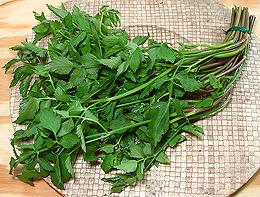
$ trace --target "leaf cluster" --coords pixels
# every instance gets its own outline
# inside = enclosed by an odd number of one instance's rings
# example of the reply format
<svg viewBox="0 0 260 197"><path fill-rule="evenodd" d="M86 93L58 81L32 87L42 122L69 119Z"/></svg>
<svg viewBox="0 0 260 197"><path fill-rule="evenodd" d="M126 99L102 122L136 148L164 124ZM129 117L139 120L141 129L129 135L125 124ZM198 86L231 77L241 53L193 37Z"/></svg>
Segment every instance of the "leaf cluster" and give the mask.
<svg viewBox="0 0 260 197"><path fill-rule="evenodd" d="M183 132L198 136L203 134L203 129L193 124L197 119L210 115L225 105L220 102L227 89L227 85L231 78L217 78L214 72L203 72L199 70L192 70L190 66L201 59L186 57L191 47L186 46L185 50L175 50L168 43L158 42L146 36L138 36L131 39L127 32L117 27L120 23L118 11L105 6L101 7L98 13L93 17L75 6L70 13L63 5L59 8L48 5L49 10L57 16L57 20L47 19L44 14L35 13L35 19L39 22L33 29L35 36L32 42L27 41L11 48L17 52L17 58L10 60L5 66L6 72L14 64L19 62L20 66L15 68L10 86L19 85L22 98L20 105L19 116L15 123L23 125L27 125L27 129L16 131L11 142L15 155L10 162L10 172L14 171L19 164L23 164L23 171L16 176L23 181L32 185L34 180L50 175L53 184L60 189L64 189L64 184L74 176L73 163L79 154L83 154L85 161L93 163L101 162L101 167L105 173L115 170L121 170L115 177L102 179L112 185L111 192L120 192L126 187L144 178L145 172L155 165L171 163L165 151L169 147L174 147L186 139ZM50 35L47 48L40 47L39 41ZM210 93L204 94L208 87L213 88Z"/></svg>

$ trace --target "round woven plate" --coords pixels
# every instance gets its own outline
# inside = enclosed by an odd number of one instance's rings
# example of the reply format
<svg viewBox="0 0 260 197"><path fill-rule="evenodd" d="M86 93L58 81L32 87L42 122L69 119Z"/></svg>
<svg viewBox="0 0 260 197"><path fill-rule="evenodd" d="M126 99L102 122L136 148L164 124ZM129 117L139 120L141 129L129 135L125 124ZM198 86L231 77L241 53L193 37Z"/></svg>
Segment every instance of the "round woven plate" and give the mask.
<svg viewBox="0 0 260 197"><path fill-rule="evenodd" d="M188 135L188 140L174 149L166 150L171 159L171 164L152 168L146 175L144 180L131 187L129 187L119 195L115 193L111 196L132 197L149 197L153 196L160 197L210 196L214 197L221 196L226 196L234 192L250 179L260 166L260 94L259 90L260 78L260 43L253 34L251 48L246 67L234 90L231 103L222 111L214 116L197 123L205 129L205 135L199 139ZM224 36L223 30L227 29L230 18L230 11L215 0L144 0L140 1L134 0L72 0L65 3L66 8L71 9L74 4L93 15L101 5L108 5L121 11L122 26L132 37L139 34L145 35L149 32L152 38L169 42L175 46L177 41L189 43L205 43L212 44L221 42ZM99 165L91 166L85 162L79 157L74 166L76 176L65 185L65 190L58 192L68 197L87 196L91 197L102 196L109 196L109 185L101 181L101 177L110 177L101 170ZM19 86L11 89L11 115L13 120L17 119L19 106ZM47 38L39 45L46 46ZM14 125L14 129L18 130L18 125ZM56 18L51 14L49 18ZM45 180L51 184L50 179Z"/></svg>

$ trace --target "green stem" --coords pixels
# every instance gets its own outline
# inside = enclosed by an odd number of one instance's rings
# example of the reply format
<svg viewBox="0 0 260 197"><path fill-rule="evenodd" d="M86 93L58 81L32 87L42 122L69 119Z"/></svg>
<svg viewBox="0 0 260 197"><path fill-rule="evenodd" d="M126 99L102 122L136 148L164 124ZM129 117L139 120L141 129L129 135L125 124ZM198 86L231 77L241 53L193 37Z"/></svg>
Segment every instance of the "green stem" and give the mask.
<svg viewBox="0 0 260 197"><path fill-rule="evenodd" d="M84 113L92 107L98 104L100 102L95 102L97 103L94 103L90 105L84 109Z"/></svg>
<svg viewBox="0 0 260 197"><path fill-rule="evenodd" d="M237 55L245 49L248 43L247 41L245 42L237 49L230 52L222 53L224 52L214 55L214 58L226 58L231 57Z"/></svg>
<svg viewBox="0 0 260 197"><path fill-rule="evenodd" d="M186 70L188 71L186 72L190 72L190 71L192 68L193 67L201 63L209 58L213 57L213 55L209 55L205 57L192 64L189 66L188 67Z"/></svg>
<svg viewBox="0 0 260 197"><path fill-rule="evenodd" d="M53 81L50 74L48 73L49 78L49 82L50 82L54 90L55 90L54 82Z"/></svg>
<svg viewBox="0 0 260 197"><path fill-rule="evenodd" d="M162 99L164 97L169 95L169 92L167 92L165 93L158 98L158 100Z"/></svg>
<svg viewBox="0 0 260 197"><path fill-rule="evenodd" d="M96 134L89 136L86 137L86 139L97 137L99 137L88 141L86 141L86 144L103 139L115 134L122 132L124 130L130 129L136 127L144 125L150 122L152 120L148 120L144 121L130 125L113 130L109 132L101 133Z"/></svg>
<svg viewBox="0 0 260 197"><path fill-rule="evenodd" d="M64 34L60 31L57 32L67 39L70 40L72 38L70 38Z"/></svg>
<svg viewBox="0 0 260 197"><path fill-rule="evenodd" d="M98 121L88 118L80 116L68 116L71 118L78 118L92 122L93 122L97 124L107 133L108 133L107 129L100 123Z"/></svg>
<svg viewBox="0 0 260 197"><path fill-rule="evenodd" d="M58 99L49 97L45 97L43 98L37 98L40 100L55 100L56 101Z"/></svg>
<svg viewBox="0 0 260 197"><path fill-rule="evenodd" d="M101 14L101 17L99 27L99 31L101 36L105 36L104 35L102 31L102 24L104 23L102 23L104 15L103 11Z"/></svg>
<svg viewBox="0 0 260 197"><path fill-rule="evenodd" d="M144 102L151 99L152 98L148 98L140 100L130 102L117 105L116 108L124 107L127 106L135 104L142 102Z"/></svg>
<svg viewBox="0 0 260 197"><path fill-rule="evenodd" d="M120 99L124 97L128 96L137 92L143 89L151 84L156 80L159 78L160 78L167 74L173 70L173 68L169 68L171 69L168 69L156 77L149 81L133 89L129 90L129 91L119 95L113 97L100 99L88 101L91 102L109 102Z"/></svg>
<svg viewBox="0 0 260 197"><path fill-rule="evenodd" d="M220 44L212 45L206 45L207 48L196 50L186 51L182 52L183 54L188 55L195 54L207 51L214 49L220 49L228 46L234 44L234 40L231 40Z"/></svg>

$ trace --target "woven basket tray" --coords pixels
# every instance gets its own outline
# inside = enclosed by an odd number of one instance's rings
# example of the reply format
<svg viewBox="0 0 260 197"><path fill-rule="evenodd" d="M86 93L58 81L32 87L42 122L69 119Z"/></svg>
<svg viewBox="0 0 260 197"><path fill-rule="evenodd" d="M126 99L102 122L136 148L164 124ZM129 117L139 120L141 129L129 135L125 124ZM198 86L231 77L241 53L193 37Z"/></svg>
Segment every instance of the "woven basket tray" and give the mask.
<svg viewBox="0 0 260 197"><path fill-rule="evenodd" d="M205 135L201 138L187 136L188 140L174 149L166 150L172 161L170 165L160 165L158 168L154 167L146 174L145 179L134 186L128 188L119 195L115 193L111 196L132 197L158 197L213 196L226 196L234 192L250 179L260 166L260 87L260 43L253 34L251 49L244 72L234 90L231 103L220 113L199 123L205 130ZM75 3L82 9L92 14L96 13L99 7L105 4L117 9L121 12L122 26L132 37L138 35L145 35L149 32L152 38L169 42L175 46L177 41L189 43L205 43L212 44L221 42L224 36L223 30L227 29L230 18L230 11L215 0L112 0L72 0L65 3L66 8L71 9ZM59 192L65 196L69 197L86 196L90 197L103 196L109 196L109 185L101 181L101 177L110 177L101 170L99 165L90 167L80 156L74 166L76 176L65 185L65 190ZM17 119L20 99L19 92L19 86L11 89L11 114L13 120ZM46 39L40 45L46 46ZM18 125L14 125L14 129L18 130ZM49 18L56 18L51 14ZM45 180L51 184L50 179Z"/></svg>

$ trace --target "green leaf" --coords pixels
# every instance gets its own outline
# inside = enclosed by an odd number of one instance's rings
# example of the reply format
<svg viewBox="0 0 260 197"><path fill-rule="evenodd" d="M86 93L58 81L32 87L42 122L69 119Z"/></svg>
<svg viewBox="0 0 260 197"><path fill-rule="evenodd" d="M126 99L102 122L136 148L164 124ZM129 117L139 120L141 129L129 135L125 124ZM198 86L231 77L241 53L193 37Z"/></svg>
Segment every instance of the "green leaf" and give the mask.
<svg viewBox="0 0 260 197"><path fill-rule="evenodd" d="M87 54L83 54L82 59L82 66L86 67L84 68L94 67L94 68L98 66L99 66L98 58L94 55L90 53L85 53Z"/></svg>
<svg viewBox="0 0 260 197"><path fill-rule="evenodd" d="M39 105L40 101L37 99L33 97L30 97L28 101L25 105L23 109L21 110L20 111L19 116L15 122L18 124L22 124L21 123L27 120L32 120L35 116L39 109Z"/></svg>
<svg viewBox="0 0 260 197"><path fill-rule="evenodd" d="M107 182L113 184L121 180L121 177L120 176L116 176L114 177L106 178L102 178L102 181Z"/></svg>
<svg viewBox="0 0 260 197"><path fill-rule="evenodd" d="M176 135L168 144L169 146L173 148L174 147L179 143L183 142L186 138L185 137L185 136L178 134L180 135Z"/></svg>
<svg viewBox="0 0 260 197"><path fill-rule="evenodd" d="M184 109L192 107L192 105L190 105L187 101L183 100L179 100L179 105Z"/></svg>
<svg viewBox="0 0 260 197"><path fill-rule="evenodd" d="M12 156L9 162L9 166L10 170L9 168L9 174L12 174L13 169L16 167L16 161Z"/></svg>
<svg viewBox="0 0 260 197"><path fill-rule="evenodd" d="M58 57L54 59L46 66L46 70L50 72L52 72L58 74L65 75L69 74L72 69L74 66L74 64L65 57L59 56L61 57Z"/></svg>
<svg viewBox="0 0 260 197"><path fill-rule="evenodd" d="M222 86L214 74L210 74L209 76L209 80L210 84L213 88L218 89L222 87Z"/></svg>
<svg viewBox="0 0 260 197"><path fill-rule="evenodd" d="M113 118L116 107L116 102L113 102L109 104L104 110L105 115L108 122L109 121L110 122Z"/></svg>
<svg viewBox="0 0 260 197"><path fill-rule="evenodd" d="M35 53L40 57L46 57L47 53L47 50L43 48L38 47L35 45L29 42L22 42L23 45L29 50Z"/></svg>
<svg viewBox="0 0 260 197"><path fill-rule="evenodd" d="M85 113L84 117L94 121L98 121L98 119L90 110L86 110Z"/></svg>
<svg viewBox="0 0 260 197"><path fill-rule="evenodd" d="M162 153L161 151L157 157L156 156L156 161L157 161L164 164L169 164L170 162L169 158L168 157L164 151L162 151Z"/></svg>
<svg viewBox="0 0 260 197"><path fill-rule="evenodd" d="M83 31L89 32L91 31L90 22L86 16L86 13L82 11L80 11L80 9L78 7L74 6L73 8L73 12L72 14L73 20L76 24L79 29Z"/></svg>
<svg viewBox="0 0 260 197"><path fill-rule="evenodd" d="M69 174L73 175L73 168L71 158L69 154L68 155L66 158L65 162L65 166L67 170L69 173Z"/></svg>
<svg viewBox="0 0 260 197"><path fill-rule="evenodd" d="M174 111L178 114L177 115L185 117L185 114L181 105L181 101L177 99L172 99L172 103L174 107Z"/></svg>
<svg viewBox="0 0 260 197"><path fill-rule="evenodd" d="M162 59L170 62L173 63L175 62L177 54L172 48L168 47L168 46L165 42L160 48L159 53L158 51L157 57L158 59Z"/></svg>
<svg viewBox="0 0 260 197"><path fill-rule="evenodd" d="M130 68L135 72L136 72L142 60L142 53L139 47L135 49L135 50L131 55L128 61Z"/></svg>
<svg viewBox="0 0 260 197"><path fill-rule="evenodd" d="M87 147L87 151L85 152L83 152L83 156L85 161L89 162L93 162L98 161L98 158L95 152L97 149L97 147L89 144Z"/></svg>
<svg viewBox="0 0 260 197"><path fill-rule="evenodd" d="M48 23L43 23L39 24L33 27L32 30L37 34L44 35L49 33L50 31L50 27Z"/></svg>
<svg viewBox="0 0 260 197"><path fill-rule="evenodd" d="M140 95L140 98L144 98L150 94L151 91L152 93L153 89L152 85L150 85L146 87Z"/></svg>
<svg viewBox="0 0 260 197"><path fill-rule="evenodd" d="M66 11L62 3L62 8L60 9L61 8L57 8L51 5L47 4L48 9L54 13L54 14L62 19L66 17L68 15L68 11Z"/></svg>
<svg viewBox="0 0 260 197"><path fill-rule="evenodd" d="M129 175L123 180L124 182L122 185L131 185L135 183L137 180L137 178L135 177L131 177L133 176ZM118 185L121 185L121 184L120 182ZM116 184L112 184L115 186L116 186Z"/></svg>
<svg viewBox="0 0 260 197"><path fill-rule="evenodd" d="M45 148L49 148L48 149L53 147L56 143L56 142L49 138L45 140L45 144L43 144L47 147Z"/></svg>
<svg viewBox="0 0 260 197"><path fill-rule="evenodd" d="M71 118L67 120L62 123L59 131L57 134L58 137L61 137L69 133L73 130L74 126L74 123L72 119Z"/></svg>
<svg viewBox="0 0 260 197"><path fill-rule="evenodd" d="M24 177L21 175L17 175L16 177L20 180L24 182L30 184L28 185L34 186L33 181Z"/></svg>
<svg viewBox="0 0 260 197"><path fill-rule="evenodd" d="M111 154L107 154L109 155L106 155L101 165L102 170L106 173L107 173L112 169L114 165L115 155Z"/></svg>
<svg viewBox="0 0 260 197"><path fill-rule="evenodd" d="M68 110L69 114L69 115L76 116L74 115L79 115L84 109L79 101L75 101L71 103Z"/></svg>
<svg viewBox="0 0 260 197"><path fill-rule="evenodd" d="M114 167L120 170L122 170L128 173L133 172L137 169L137 161L135 160L128 160L124 161L121 161L123 162L119 165L118 165Z"/></svg>
<svg viewBox="0 0 260 197"><path fill-rule="evenodd" d="M173 97L178 98L183 97L185 93L185 92L182 88L177 85L173 84L173 91L172 89L173 93Z"/></svg>
<svg viewBox="0 0 260 197"><path fill-rule="evenodd" d="M26 97L27 95L27 94L31 80L31 76L27 76L23 81L22 80L19 87L20 93L22 96L22 97Z"/></svg>
<svg viewBox="0 0 260 197"><path fill-rule="evenodd" d="M18 82L23 80L26 76L34 74L33 73L32 66L27 65L29 64L24 64L24 66L21 66L17 67L13 73L13 78L11 82L10 87L14 87Z"/></svg>
<svg viewBox="0 0 260 197"><path fill-rule="evenodd" d="M119 15L119 11L114 9L110 9L109 6L105 5L104 5L99 9L99 13L94 17L101 21L102 19L102 21L105 25L113 27L114 26L118 26L118 24L120 21L120 19L118 15Z"/></svg>
<svg viewBox="0 0 260 197"><path fill-rule="evenodd" d="M152 155L153 151L152 146L150 143L144 143L143 150L145 156L147 156Z"/></svg>
<svg viewBox="0 0 260 197"><path fill-rule="evenodd" d="M84 82L87 75L86 69L82 67L78 67L80 68L75 68L72 73L71 76L69 83L73 86L77 86L81 84L83 82Z"/></svg>
<svg viewBox="0 0 260 197"><path fill-rule="evenodd" d="M57 100L64 102L70 102L70 100L71 100L69 95L65 93L65 92L61 87L57 87L55 90L54 95Z"/></svg>
<svg viewBox="0 0 260 197"><path fill-rule="evenodd" d="M153 63L156 59L161 60L163 60L173 63L175 62L177 56L178 56L177 52L175 52L172 48L168 47L166 43L163 44L159 47L153 48L149 50L149 55Z"/></svg>
<svg viewBox="0 0 260 197"><path fill-rule="evenodd" d="M48 171L53 171L54 168L53 167L49 162L42 158L39 158L38 161L40 166L44 169Z"/></svg>
<svg viewBox="0 0 260 197"><path fill-rule="evenodd" d="M81 141L81 147L84 152L86 152L86 144L84 135L83 131L83 127L80 123L78 126L77 124L76 133Z"/></svg>
<svg viewBox="0 0 260 197"><path fill-rule="evenodd" d="M179 81L184 90L188 92L193 92L197 90L198 90L203 87L203 83L193 78L190 78L186 72L181 72L177 74L176 77Z"/></svg>
<svg viewBox="0 0 260 197"><path fill-rule="evenodd" d="M118 186L113 186L111 189L111 193L121 193L124 189L126 186L125 185L122 185Z"/></svg>
<svg viewBox="0 0 260 197"><path fill-rule="evenodd" d="M59 116L51 109L46 108L42 110L41 109L40 116L40 122L41 126L45 128L50 130L56 134L58 132L61 125L61 120L60 116Z"/></svg>
<svg viewBox="0 0 260 197"><path fill-rule="evenodd" d="M202 101L195 105L199 108L201 107L204 108L210 107L214 104L214 100L210 97L203 99Z"/></svg>
<svg viewBox="0 0 260 197"><path fill-rule="evenodd" d="M169 122L169 102L156 102L151 106L150 117L151 115L150 128L149 132L153 145L155 146L160 142L161 138L166 131L168 130Z"/></svg>
<svg viewBox="0 0 260 197"><path fill-rule="evenodd" d="M17 147L20 149L25 150L33 150L34 152L34 144L23 143L19 143L18 145L17 143Z"/></svg>
<svg viewBox="0 0 260 197"><path fill-rule="evenodd" d="M46 70L44 65L43 64L39 64L33 67L34 71L34 73L40 76L47 77L48 77L48 72Z"/></svg>
<svg viewBox="0 0 260 197"><path fill-rule="evenodd" d="M83 43L83 41L85 38L87 34L85 33L87 32L79 32L79 33L70 39L70 43L73 47L77 47L82 41Z"/></svg>
<svg viewBox="0 0 260 197"><path fill-rule="evenodd" d="M123 116L120 116L116 119L112 119L114 120L110 121L110 129L115 130L115 129L119 129L119 128L127 126L131 124L132 123Z"/></svg>
<svg viewBox="0 0 260 197"><path fill-rule="evenodd" d="M59 158L58 159L57 157L56 162L54 165L54 171L50 174L51 176L51 180L54 185L58 188L60 189L64 189L64 187L62 179L62 175L60 163Z"/></svg>
<svg viewBox="0 0 260 197"><path fill-rule="evenodd" d="M80 98L83 97L83 96L88 94L90 90L90 85L91 85L88 80L87 80L83 82L77 86L77 89L76 96Z"/></svg>
<svg viewBox="0 0 260 197"><path fill-rule="evenodd" d="M62 153L59 155L60 167L62 179L62 182L66 182L69 181L73 174L73 169L72 164L71 157L69 153Z"/></svg>
<svg viewBox="0 0 260 197"><path fill-rule="evenodd" d="M64 118L69 118L69 112L64 110L54 110L55 112L56 113Z"/></svg>
<svg viewBox="0 0 260 197"><path fill-rule="evenodd" d="M193 124L187 124L189 125L185 125L182 129L184 131L196 136L198 136L202 134L204 134L203 131L204 130L200 127Z"/></svg>
<svg viewBox="0 0 260 197"><path fill-rule="evenodd" d="M133 135L128 135L122 139L120 145L121 146L124 148L128 148L133 144L135 140Z"/></svg>
<svg viewBox="0 0 260 197"><path fill-rule="evenodd" d="M45 141L44 140L40 135L39 138L38 136L34 143L34 146L35 150L39 150L43 148L43 145Z"/></svg>
<svg viewBox="0 0 260 197"><path fill-rule="evenodd" d="M33 151L33 144L29 144L32 145L32 149L26 149L20 148L20 144L18 147L20 149L21 153L19 156L20 157L16 160L15 167L20 163L25 163L26 161L29 162L27 161L32 161L32 160L34 157L36 153L34 149Z"/></svg>
<svg viewBox="0 0 260 197"><path fill-rule="evenodd" d="M79 139L77 135L73 133L69 133L69 134L64 135L61 139L59 143L65 148L68 148L69 149L75 146L75 145L80 143Z"/></svg>
<svg viewBox="0 0 260 197"><path fill-rule="evenodd" d="M138 180L140 180L144 179L144 165L145 161L141 161L140 163L139 161L136 172L136 177L137 175Z"/></svg>
<svg viewBox="0 0 260 197"><path fill-rule="evenodd" d="M149 131L147 127L145 126L140 127L137 131L136 134L140 140L141 140L145 142L150 142L151 141L149 135Z"/></svg>
<svg viewBox="0 0 260 197"><path fill-rule="evenodd" d="M124 62L120 65L119 66L117 70L117 76L119 76L127 70L129 66L130 65L125 62Z"/></svg>
<svg viewBox="0 0 260 197"><path fill-rule="evenodd" d="M102 148L101 146L101 150L108 154L111 153L115 152L114 151L114 145L112 144L108 144L104 145Z"/></svg>
<svg viewBox="0 0 260 197"><path fill-rule="evenodd" d="M82 49L82 53L86 54L90 52L91 50L91 42L89 33L86 37L85 41L83 42L85 43L84 47L82 47L81 51Z"/></svg>
<svg viewBox="0 0 260 197"><path fill-rule="evenodd" d="M5 73L9 70L12 65L20 61L20 59L12 59L8 61L3 67L5 69Z"/></svg>
<svg viewBox="0 0 260 197"><path fill-rule="evenodd" d="M98 60L99 63L106 66L111 69L114 69L119 67L122 63L121 57L117 56L118 57L110 57L110 59L102 59Z"/></svg>
<svg viewBox="0 0 260 197"><path fill-rule="evenodd" d="M45 15L42 11L41 14L37 13L38 12L33 12L34 14L35 19L41 22L45 20L46 20L46 19Z"/></svg>
<svg viewBox="0 0 260 197"><path fill-rule="evenodd" d="M25 130L18 130L14 133L14 137L13 139L14 141L18 141L23 139L30 138L34 135L36 135L37 131L37 127L35 126L31 126L33 127L29 127Z"/></svg>
<svg viewBox="0 0 260 197"><path fill-rule="evenodd" d="M143 158L144 154L142 148L140 144L134 144L134 143L130 145L129 150L130 150L130 154L129 155L134 158Z"/></svg>
<svg viewBox="0 0 260 197"><path fill-rule="evenodd" d="M169 78L166 76L162 76L164 77L159 78L153 82L155 83L152 84L152 88L155 89L159 89L165 82L169 81Z"/></svg>
<svg viewBox="0 0 260 197"><path fill-rule="evenodd" d="M148 95L155 89L159 89L165 82L169 81L169 78L167 76L163 76L163 77L156 79L151 85L147 86L141 94L140 93L140 98L143 98Z"/></svg>
<svg viewBox="0 0 260 197"><path fill-rule="evenodd" d="M106 56L108 56L112 55L122 49L127 45L128 41L128 33L123 30L113 30L113 32L112 33L108 35L103 38L102 42L108 50L108 52L106 53L110 54Z"/></svg>
<svg viewBox="0 0 260 197"><path fill-rule="evenodd" d="M31 180L35 180L40 178L40 173L36 171L35 171L34 167L35 169L36 162L32 161L34 162L27 163L26 165L27 166L23 168L22 175L23 177Z"/></svg>
<svg viewBox="0 0 260 197"><path fill-rule="evenodd" d="M64 17L63 22L65 26L65 28L66 26L71 33L74 29L72 16L69 12L67 15L67 16Z"/></svg>
<svg viewBox="0 0 260 197"><path fill-rule="evenodd" d="M85 113L84 118L87 118L85 119L93 122L98 122L98 118L89 110L86 110Z"/></svg>
<svg viewBox="0 0 260 197"><path fill-rule="evenodd" d="M133 42L137 44L137 45L141 45L145 43L149 38L149 34L148 36L136 36L133 40Z"/></svg>

